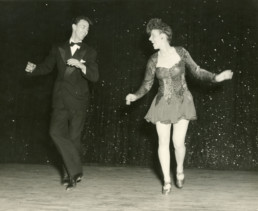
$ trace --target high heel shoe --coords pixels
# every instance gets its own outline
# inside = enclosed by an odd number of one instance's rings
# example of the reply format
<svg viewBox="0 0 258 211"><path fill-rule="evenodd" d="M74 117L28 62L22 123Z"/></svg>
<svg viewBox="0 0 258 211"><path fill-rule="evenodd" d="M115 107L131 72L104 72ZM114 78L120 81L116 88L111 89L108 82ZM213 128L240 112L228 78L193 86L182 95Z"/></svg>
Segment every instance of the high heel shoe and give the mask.
<svg viewBox="0 0 258 211"><path fill-rule="evenodd" d="M177 176L176 183L177 188L182 189L183 187L183 185L185 181L184 177L184 173L182 171L181 173L177 173L176 178Z"/></svg>
<svg viewBox="0 0 258 211"><path fill-rule="evenodd" d="M169 195L171 191L171 182L165 182L165 183L162 189L162 194L165 195Z"/></svg>

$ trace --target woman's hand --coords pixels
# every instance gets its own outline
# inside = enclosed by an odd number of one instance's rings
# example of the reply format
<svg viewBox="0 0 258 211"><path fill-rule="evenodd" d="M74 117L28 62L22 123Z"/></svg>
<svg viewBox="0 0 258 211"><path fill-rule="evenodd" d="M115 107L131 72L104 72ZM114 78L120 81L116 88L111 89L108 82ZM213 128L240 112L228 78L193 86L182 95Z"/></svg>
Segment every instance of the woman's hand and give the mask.
<svg viewBox="0 0 258 211"><path fill-rule="evenodd" d="M217 82L221 82L225 80L229 80L232 79L233 75L233 72L230 70L226 70L220 73L221 74L216 75L215 80Z"/></svg>
<svg viewBox="0 0 258 211"><path fill-rule="evenodd" d="M133 102L136 101L137 97L135 94L128 94L126 97L126 105L130 105L132 101Z"/></svg>

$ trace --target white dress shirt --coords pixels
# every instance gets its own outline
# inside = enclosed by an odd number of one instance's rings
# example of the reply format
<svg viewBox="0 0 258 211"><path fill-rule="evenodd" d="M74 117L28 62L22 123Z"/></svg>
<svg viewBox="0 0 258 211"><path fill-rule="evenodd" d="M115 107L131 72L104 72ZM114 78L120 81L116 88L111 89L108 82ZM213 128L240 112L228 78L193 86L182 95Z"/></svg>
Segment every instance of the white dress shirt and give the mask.
<svg viewBox="0 0 258 211"><path fill-rule="evenodd" d="M70 46L71 52L72 57L73 56L76 50L81 48L79 47L81 46L74 44L76 45ZM69 42L69 43L74 42L71 38Z"/></svg>

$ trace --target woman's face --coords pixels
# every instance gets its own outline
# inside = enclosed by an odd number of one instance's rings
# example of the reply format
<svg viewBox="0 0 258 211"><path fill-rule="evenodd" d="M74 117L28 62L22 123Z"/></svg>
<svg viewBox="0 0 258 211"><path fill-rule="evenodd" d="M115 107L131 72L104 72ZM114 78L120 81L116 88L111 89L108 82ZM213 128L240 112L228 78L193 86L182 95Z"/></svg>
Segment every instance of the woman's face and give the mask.
<svg viewBox="0 0 258 211"><path fill-rule="evenodd" d="M161 44L163 41L162 33L160 33L160 31L156 29L153 29L151 32L149 40L150 40L153 45L154 49L159 49L161 45Z"/></svg>

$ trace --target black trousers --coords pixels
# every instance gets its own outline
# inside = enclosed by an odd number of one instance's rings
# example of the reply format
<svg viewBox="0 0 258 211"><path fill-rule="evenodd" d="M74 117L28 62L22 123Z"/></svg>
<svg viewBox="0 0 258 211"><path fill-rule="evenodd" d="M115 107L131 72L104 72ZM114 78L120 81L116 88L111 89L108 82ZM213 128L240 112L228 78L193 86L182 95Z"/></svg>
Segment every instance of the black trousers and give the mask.
<svg viewBox="0 0 258 211"><path fill-rule="evenodd" d="M84 125L86 113L86 110L80 110L58 109L54 109L52 113L50 127L50 135L54 142L61 155L68 174L71 178L78 174L83 173L81 157L81 136Z"/></svg>

